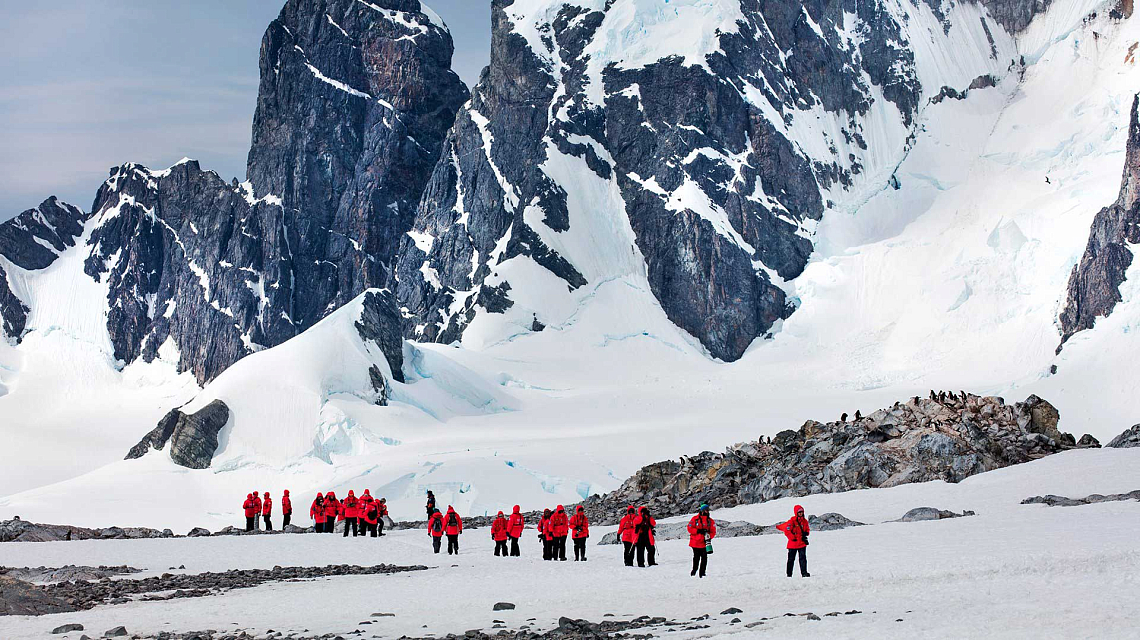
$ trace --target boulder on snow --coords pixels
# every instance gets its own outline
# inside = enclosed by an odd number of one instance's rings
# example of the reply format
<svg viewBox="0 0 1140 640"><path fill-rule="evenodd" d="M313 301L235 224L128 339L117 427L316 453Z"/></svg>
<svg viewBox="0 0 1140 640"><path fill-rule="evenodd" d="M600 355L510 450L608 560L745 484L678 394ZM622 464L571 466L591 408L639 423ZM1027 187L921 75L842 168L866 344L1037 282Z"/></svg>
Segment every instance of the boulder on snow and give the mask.
<svg viewBox="0 0 1140 640"><path fill-rule="evenodd" d="M206 537L211 536L211 532L208 529L200 527L196 527L187 532L187 537Z"/></svg>
<svg viewBox="0 0 1140 640"><path fill-rule="evenodd" d="M1106 502L1132 500L1140 500L1140 489L1128 493L1104 495L1100 494L1092 494L1084 498L1076 499L1054 495L1036 496L1024 499L1020 504L1044 504L1048 506L1060 506L1064 507L1085 505Z"/></svg>
<svg viewBox="0 0 1140 640"><path fill-rule="evenodd" d="M0 575L0 616L7 615L38 615L74 612L79 609L66 600L47 593L31 583Z"/></svg>
<svg viewBox="0 0 1140 640"><path fill-rule="evenodd" d="M118 626L113 628L106 631L103 637L106 638L123 637L129 635L125 627L123 626Z"/></svg>
<svg viewBox="0 0 1140 640"><path fill-rule="evenodd" d="M493 611L514 610L515 608L515 604L507 602L499 602L493 605Z"/></svg>
<svg viewBox="0 0 1140 640"><path fill-rule="evenodd" d="M1116 437L1108 443L1107 447L1112 448L1129 448L1140 447L1140 423L1133 426Z"/></svg>
<svg viewBox="0 0 1140 640"><path fill-rule="evenodd" d="M910 510L899 519L892 522L913 522L937 520L970 516L977 515L972 511L963 511L961 514L950 511L937 509L932 507L919 507Z"/></svg>
<svg viewBox="0 0 1140 640"><path fill-rule="evenodd" d="M168 530L158 530L140 527L110 527L102 529L94 529L65 525L40 524L17 519L0 522L0 542L42 542L99 539L135 539L173 537L173 533Z"/></svg>
<svg viewBox="0 0 1140 640"><path fill-rule="evenodd" d="M1091 435L1086 433L1081 437L1077 443L1077 448L1100 448L1101 445L1098 439Z"/></svg>
<svg viewBox="0 0 1140 640"><path fill-rule="evenodd" d="M193 469L203 469L208 468L218 445L217 435L229 420L230 410L226 404L220 400L215 400L190 416L177 409L173 409L162 418L157 426L129 451L125 459L136 459L142 457L152 449L162 450L168 442L171 444L170 457L178 465Z"/></svg>
<svg viewBox="0 0 1140 640"><path fill-rule="evenodd" d="M72 623L59 626L52 630L51 634L63 634L78 631L83 631L85 627L81 624Z"/></svg>

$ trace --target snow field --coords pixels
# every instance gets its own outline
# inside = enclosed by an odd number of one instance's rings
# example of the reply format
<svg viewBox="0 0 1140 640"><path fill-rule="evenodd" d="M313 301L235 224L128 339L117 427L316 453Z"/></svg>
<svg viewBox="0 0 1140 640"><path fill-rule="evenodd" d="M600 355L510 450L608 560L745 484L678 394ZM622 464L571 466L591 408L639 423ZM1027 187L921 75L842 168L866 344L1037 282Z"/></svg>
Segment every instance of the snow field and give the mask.
<svg viewBox="0 0 1140 640"><path fill-rule="evenodd" d="M1131 490L1140 476L1140 450L1074 451L975 477L956 485L935 483L803 498L808 514L835 510L870 526L813 534L808 552L812 579L784 578L785 540L781 535L716 540L705 580L688 577L691 557L685 541L661 542L657 569L630 569L621 565L621 546L595 544L611 528L593 527L588 563L544 563L532 528L523 535L523 559L494 558L488 529L468 530L461 538L461 556L433 555L425 530L397 532L380 539L346 539L336 535L297 535L160 540L0 544L0 565L131 564L155 575L185 563L188 573L274 566L393 563L428 565L429 571L393 576L343 577L308 582L271 584L214 597L100 607L86 612L39 617L0 617L0 637L37 639L56 626L76 621L97 632L124 623L132 633L218 629L346 634L359 627L366 637L458 633L474 628L489 629L496 618L514 629L534 617L536 629L552 628L560 615L599 621L609 612L619 619L655 614L682 621L710 613L709 629L667 633L680 638L723 636L760 637L767 633L846 638L981 637L1007 638L1134 637L1140 614L1132 604L1140 571L1140 553L1133 543L1140 507L1135 501L1065 508L1017 504L1042 488L1072 497ZM791 500L716 512L713 516L769 523L789 517ZM933 522L880 523L917 506L977 510L977 516ZM729 607L742 608L741 625L727 625L732 616L716 615ZM517 604L515 611L491 612L498 600ZM782 615L809 612L822 616L820 621ZM860 615L825 617L826 612L860 610ZM395 617L369 618L374 611L396 613ZM773 618L751 630L742 624Z"/></svg>

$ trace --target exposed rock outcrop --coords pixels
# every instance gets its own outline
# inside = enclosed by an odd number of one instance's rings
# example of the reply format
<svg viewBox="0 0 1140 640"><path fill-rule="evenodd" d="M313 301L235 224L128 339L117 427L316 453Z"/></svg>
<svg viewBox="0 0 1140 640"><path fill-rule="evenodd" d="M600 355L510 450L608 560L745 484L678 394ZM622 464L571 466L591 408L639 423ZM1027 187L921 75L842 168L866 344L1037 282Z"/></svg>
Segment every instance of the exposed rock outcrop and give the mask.
<svg viewBox="0 0 1140 640"><path fill-rule="evenodd" d="M1070 275L1065 305L1059 319L1062 333L1060 351L1066 341L1078 332L1092 328L1098 318L1109 316L1121 300L1120 287L1134 258L1132 247L1140 242L1140 120L1138 116L1139 94L1133 99L1121 188L1116 202L1100 211L1093 220L1087 245L1084 253Z"/></svg>
<svg viewBox="0 0 1140 640"><path fill-rule="evenodd" d="M1048 402L1035 396L1009 406L1002 398L932 391L929 399L916 398L853 420L824 423L809 420L798 430L784 430L774 438L738 444L719 454L710 452L646 466L607 496L592 496L583 503L594 520L615 522L627 504L648 505L658 517L692 513L704 502L715 509L781 498L938 480L957 482L975 474L1035 459L1075 446L1074 437L1057 429L1059 414Z"/></svg>
<svg viewBox="0 0 1140 640"><path fill-rule="evenodd" d="M1129 493L1104 495L1100 494L1092 494L1084 498L1076 499L1049 494L1044 496L1036 496L1024 499L1020 504L1044 504L1050 506L1077 506L1107 502L1133 500L1140 500L1140 489Z"/></svg>
<svg viewBox="0 0 1140 640"><path fill-rule="evenodd" d="M910 510L895 522L911 522L928 521L963 517L976 515L973 511L965 511L962 513L956 513L952 511L939 509L932 507L919 507Z"/></svg>
<svg viewBox="0 0 1140 640"><path fill-rule="evenodd" d="M172 409L159 423L158 425L127 453L126 459L140 458L152 449L162 449L170 442L170 457L176 464L193 469L203 469L208 468L218 445L218 434L229 420L230 410L222 400L214 400L204 408L190 415L185 414L179 409Z"/></svg>
<svg viewBox="0 0 1140 640"><path fill-rule="evenodd" d="M17 519L0 521L0 542L44 542L101 539L123 539L166 538L175 537L169 529L161 530L138 527L114 527L95 529L64 525L41 524Z"/></svg>
<svg viewBox="0 0 1140 640"><path fill-rule="evenodd" d="M1127 448L1140 447L1140 424L1137 424L1123 432L1108 443L1106 447L1113 448Z"/></svg>

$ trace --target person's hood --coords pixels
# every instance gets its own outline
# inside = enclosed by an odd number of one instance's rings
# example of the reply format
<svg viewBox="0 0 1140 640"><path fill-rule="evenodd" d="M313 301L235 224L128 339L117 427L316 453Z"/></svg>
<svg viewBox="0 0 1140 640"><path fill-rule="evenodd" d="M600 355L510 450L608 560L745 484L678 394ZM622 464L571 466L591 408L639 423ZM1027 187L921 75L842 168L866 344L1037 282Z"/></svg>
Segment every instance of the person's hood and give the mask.
<svg viewBox="0 0 1140 640"><path fill-rule="evenodd" d="M502 518L504 517L504 513L503 511L499 511L497 515L498 518Z"/></svg>
<svg viewBox="0 0 1140 640"><path fill-rule="evenodd" d="M379 501L380 502L382 503L386 503L386 498L380 498Z"/></svg>
<svg viewBox="0 0 1140 640"><path fill-rule="evenodd" d="M254 497L258 497L259 493L258 491L254 491L253 494Z"/></svg>
<svg viewBox="0 0 1140 640"><path fill-rule="evenodd" d="M453 506L449 505L448 508L448 513L450 513L454 512Z"/></svg>
<svg viewBox="0 0 1140 640"><path fill-rule="evenodd" d="M354 492L353 490L349 490L348 492L348 496L350 497L354 497Z"/></svg>
<svg viewBox="0 0 1140 640"><path fill-rule="evenodd" d="M370 491L367 489L365 489L362 495L366 496L370 496Z"/></svg>
<svg viewBox="0 0 1140 640"><path fill-rule="evenodd" d="M550 509L544 509L544 517L549 517L552 513Z"/></svg>
<svg viewBox="0 0 1140 640"><path fill-rule="evenodd" d="M634 513L635 511L635 507L631 505L627 507L627 513Z"/></svg>
<svg viewBox="0 0 1140 640"><path fill-rule="evenodd" d="M252 498L252 494L247 494L247 500L253 499Z"/></svg>
<svg viewBox="0 0 1140 640"><path fill-rule="evenodd" d="M322 493L318 493L316 497L318 498L322 498L324 497Z"/></svg>
<svg viewBox="0 0 1140 640"><path fill-rule="evenodd" d="M284 490L283 492L283 496L288 497L290 494L289 490Z"/></svg>
<svg viewBox="0 0 1140 640"><path fill-rule="evenodd" d="M433 510L433 514L440 514L440 510L437 508Z"/></svg>
<svg viewBox="0 0 1140 640"><path fill-rule="evenodd" d="M564 512L564 508L563 505L558 505L556 509L559 512Z"/></svg>
<svg viewBox="0 0 1140 640"><path fill-rule="evenodd" d="M335 499L335 492L331 491L329 491L326 495L326 497L331 499Z"/></svg>
<svg viewBox="0 0 1140 640"><path fill-rule="evenodd" d="M579 505L576 510L579 513L583 513L584 511L584 507L580 505Z"/></svg>
<svg viewBox="0 0 1140 640"><path fill-rule="evenodd" d="M805 512L803 507L799 505L795 505L794 510L794 514L797 516L803 517Z"/></svg>
<svg viewBox="0 0 1140 640"><path fill-rule="evenodd" d="M270 494L269 492L265 492L263 495L266 499L270 498Z"/></svg>
<svg viewBox="0 0 1140 640"><path fill-rule="evenodd" d="M513 508L513 514L519 514L520 512L520 507L519 505L515 505Z"/></svg>

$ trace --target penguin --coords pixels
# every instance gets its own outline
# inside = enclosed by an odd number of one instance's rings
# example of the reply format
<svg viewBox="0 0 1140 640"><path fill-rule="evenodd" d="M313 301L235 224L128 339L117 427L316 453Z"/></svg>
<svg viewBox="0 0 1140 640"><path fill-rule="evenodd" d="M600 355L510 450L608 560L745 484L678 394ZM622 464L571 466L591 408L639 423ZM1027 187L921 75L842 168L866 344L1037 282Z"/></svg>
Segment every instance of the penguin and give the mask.
<svg viewBox="0 0 1140 640"><path fill-rule="evenodd" d="M846 412L845 412L841 414L840 421L842 423L846 423L848 415Z"/></svg>

